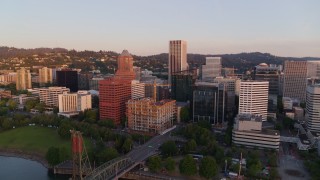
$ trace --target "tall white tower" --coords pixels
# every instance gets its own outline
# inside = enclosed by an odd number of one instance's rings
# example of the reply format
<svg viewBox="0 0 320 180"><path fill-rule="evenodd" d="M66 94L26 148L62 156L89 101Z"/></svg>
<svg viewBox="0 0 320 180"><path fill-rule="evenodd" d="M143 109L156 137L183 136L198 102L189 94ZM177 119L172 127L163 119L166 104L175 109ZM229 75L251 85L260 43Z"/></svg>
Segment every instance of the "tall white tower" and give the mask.
<svg viewBox="0 0 320 180"><path fill-rule="evenodd" d="M170 84L171 82L171 78L173 73L182 71L187 70L188 66L187 61L187 42L182 40L173 40L169 42L169 53L168 72L168 79Z"/></svg>
<svg viewBox="0 0 320 180"><path fill-rule="evenodd" d="M320 132L320 85L313 85L307 87L306 106L306 114L307 126L308 130L313 131Z"/></svg>

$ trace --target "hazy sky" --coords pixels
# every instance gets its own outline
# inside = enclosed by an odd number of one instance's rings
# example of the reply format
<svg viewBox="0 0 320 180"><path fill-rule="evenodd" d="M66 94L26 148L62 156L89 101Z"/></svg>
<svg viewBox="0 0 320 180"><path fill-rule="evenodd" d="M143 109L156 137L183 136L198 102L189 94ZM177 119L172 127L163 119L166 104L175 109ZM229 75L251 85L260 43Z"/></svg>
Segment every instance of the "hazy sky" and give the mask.
<svg viewBox="0 0 320 180"><path fill-rule="evenodd" d="M147 55L168 52L168 40L181 39L188 41L188 52L210 54L249 52L269 52L275 55L284 56L315 56L320 57L320 0L202 0L0 0L0 46L12 46L22 48L49 47L60 47L81 50L111 50L119 52L127 48L131 53L139 55Z"/></svg>

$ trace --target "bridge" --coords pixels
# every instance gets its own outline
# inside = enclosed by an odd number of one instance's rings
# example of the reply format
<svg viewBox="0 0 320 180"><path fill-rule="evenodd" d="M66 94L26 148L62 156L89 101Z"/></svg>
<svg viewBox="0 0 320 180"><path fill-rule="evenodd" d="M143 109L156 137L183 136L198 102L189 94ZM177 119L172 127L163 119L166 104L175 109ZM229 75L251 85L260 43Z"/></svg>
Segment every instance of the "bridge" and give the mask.
<svg viewBox="0 0 320 180"><path fill-rule="evenodd" d="M172 133L165 133L167 134L159 135L154 137L144 144L132 150L125 156L114 159L105 163L93 171L84 178L86 180L98 180L113 179L117 179L141 163L149 157L159 153L158 148L165 142L169 140L184 140L176 137L172 137L170 134Z"/></svg>

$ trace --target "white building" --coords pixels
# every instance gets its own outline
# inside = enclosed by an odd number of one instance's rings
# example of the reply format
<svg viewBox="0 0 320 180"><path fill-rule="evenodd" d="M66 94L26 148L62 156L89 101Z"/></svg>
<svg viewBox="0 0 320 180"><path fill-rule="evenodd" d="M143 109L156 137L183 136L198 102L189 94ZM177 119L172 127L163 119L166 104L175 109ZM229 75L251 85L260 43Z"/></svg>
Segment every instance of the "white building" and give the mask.
<svg viewBox="0 0 320 180"><path fill-rule="evenodd" d="M206 64L204 65L202 65L202 80L209 79L213 79L213 78L221 76L221 57L206 57Z"/></svg>
<svg viewBox="0 0 320 180"><path fill-rule="evenodd" d="M249 113L259 115L263 116L262 117L262 121L266 121L267 119L268 98L268 94L269 82L267 81L242 81L240 84L239 106L239 114L245 113Z"/></svg>
<svg viewBox="0 0 320 180"><path fill-rule="evenodd" d="M272 149L279 150L280 140L280 132L275 130L266 129L262 129L262 116L260 115L248 114L238 114L236 118L235 119L235 123L232 136L232 143L238 146L255 147L257 147L263 149Z"/></svg>
<svg viewBox="0 0 320 180"><path fill-rule="evenodd" d="M52 83L53 81L53 76L52 72L53 72L51 68L44 67L40 69L39 70L39 82L41 86L46 84L47 83Z"/></svg>
<svg viewBox="0 0 320 180"><path fill-rule="evenodd" d="M92 107L92 101L91 94L87 91L79 91L76 93L70 93L64 92L63 94L59 94L58 99L59 97L59 114L62 115L70 113L77 113L81 111L83 111L87 109L91 109Z"/></svg>
<svg viewBox="0 0 320 180"><path fill-rule="evenodd" d="M44 103L47 106L54 107L58 107L59 103L58 96L60 94L62 94L66 92L70 92L70 89L65 87L50 87L46 88L35 88L29 91L34 95L38 95L40 100L40 102Z"/></svg>
<svg viewBox="0 0 320 180"><path fill-rule="evenodd" d="M307 88L306 107L306 116L307 128L308 130L316 132L320 132L320 85L316 85L312 86L308 86Z"/></svg>
<svg viewBox="0 0 320 180"><path fill-rule="evenodd" d="M145 85L144 83L140 83L140 82L136 80L132 80L131 83L131 99L137 99L144 98L145 96Z"/></svg>

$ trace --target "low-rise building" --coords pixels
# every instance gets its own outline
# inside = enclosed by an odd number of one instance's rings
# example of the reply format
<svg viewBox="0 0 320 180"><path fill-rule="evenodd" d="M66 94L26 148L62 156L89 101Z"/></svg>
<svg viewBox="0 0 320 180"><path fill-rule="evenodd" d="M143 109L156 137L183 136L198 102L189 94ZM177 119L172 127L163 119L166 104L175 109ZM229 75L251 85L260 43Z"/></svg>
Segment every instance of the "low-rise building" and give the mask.
<svg viewBox="0 0 320 180"><path fill-rule="evenodd" d="M292 110L293 104L293 100L291 98L287 97L283 97L282 99L283 107L284 110Z"/></svg>
<svg viewBox="0 0 320 180"><path fill-rule="evenodd" d="M173 122L176 117L176 110L175 106L176 102L175 100L164 100L156 102L152 99L148 98L144 98L139 100L135 100L131 99L127 103L128 128L133 131L136 131L149 134L160 134L167 129L173 127Z"/></svg>
<svg viewBox="0 0 320 180"><path fill-rule="evenodd" d="M232 136L232 143L238 146L255 147L262 149L272 149L279 150L280 140L280 132L276 130L266 129L262 129L262 116L260 115L248 114L238 114L236 118L235 119L235 123Z"/></svg>
<svg viewBox="0 0 320 180"><path fill-rule="evenodd" d="M68 116L68 114L77 114L81 111L84 111L92 108L92 101L91 94L87 91L79 91L76 93L70 93L64 92L63 94L59 94L58 99L59 97L59 115L64 115Z"/></svg>

